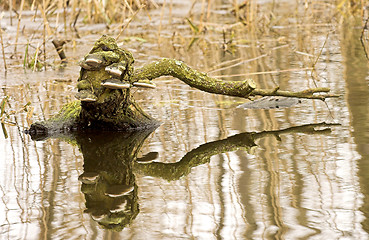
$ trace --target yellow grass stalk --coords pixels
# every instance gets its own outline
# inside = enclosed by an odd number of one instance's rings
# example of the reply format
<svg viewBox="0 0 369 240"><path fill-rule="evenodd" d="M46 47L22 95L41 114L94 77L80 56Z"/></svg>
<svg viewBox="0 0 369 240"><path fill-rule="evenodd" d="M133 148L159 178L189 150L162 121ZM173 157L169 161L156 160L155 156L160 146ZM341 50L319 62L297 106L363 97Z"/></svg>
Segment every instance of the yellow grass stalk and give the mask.
<svg viewBox="0 0 369 240"><path fill-rule="evenodd" d="M162 27L162 23L165 9L166 5L166 0L164 0L163 3L160 15L160 21L158 31L158 45L160 46L161 39L160 38L161 31Z"/></svg>
<svg viewBox="0 0 369 240"><path fill-rule="evenodd" d="M10 19L10 25L13 25L13 18L12 15L13 17L12 11L13 13L13 2L14 1L10 0L8 2L9 7Z"/></svg>
<svg viewBox="0 0 369 240"><path fill-rule="evenodd" d="M116 39L117 41L121 35L124 31L129 25L131 22L135 17L140 10L145 7L145 5L141 5L137 11L131 16L126 24L125 25L123 21L122 23L121 30L117 36Z"/></svg>
<svg viewBox="0 0 369 240"><path fill-rule="evenodd" d="M34 58L34 63L32 71L36 71L36 69L38 58L39 48L40 48L38 43L36 50Z"/></svg>
<svg viewBox="0 0 369 240"><path fill-rule="evenodd" d="M24 4L24 2L26 1L22 0L21 3L19 10L18 22L17 27L16 35L15 44L14 51L15 55L17 51L17 45L19 34L20 24L22 16L22 12Z"/></svg>
<svg viewBox="0 0 369 240"><path fill-rule="evenodd" d="M7 71L7 67L6 62L5 53L3 41L3 37L2 33L1 22L3 16L1 13L0 18L0 41L2 49L3 58L4 64L5 72Z"/></svg>

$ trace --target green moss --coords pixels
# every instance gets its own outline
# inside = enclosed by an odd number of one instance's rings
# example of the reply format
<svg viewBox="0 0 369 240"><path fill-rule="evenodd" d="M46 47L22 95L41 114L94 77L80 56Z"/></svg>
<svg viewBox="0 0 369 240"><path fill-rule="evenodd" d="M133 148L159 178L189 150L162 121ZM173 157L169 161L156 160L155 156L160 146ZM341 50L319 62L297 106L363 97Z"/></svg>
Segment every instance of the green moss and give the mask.
<svg viewBox="0 0 369 240"><path fill-rule="evenodd" d="M255 88L255 86L249 79L242 81L224 81L210 77L205 73L200 72L189 67L181 61L170 59L164 58L159 61L144 65L142 68L136 70L133 76L134 81L137 81L141 79L147 79L151 80L157 78L161 76L172 76L177 78L184 82L192 87L211 93L227 95L231 96L244 97L248 97Z"/></svg>
<svg viewBox="0 0 369 240"><path fill-rule="evenodd" d="M91 81L89 81L85 79L86 80L82 80L77 83L77 89L80 90L85 90L87 89L90 90L92 86L93 85L89 82Z"/></svg>
<svg viewBox="0 0 369 240"><path fill-rule="evenodd" d="M93 47L90 52L91 53L97 52L100 51L105 51L109 49L112 51L116 51L120 49L117 44L114 38L110 37L106 35L103 35L100 39L96 41Z"/></svg>
<svg viewBox="0 0 369 240"><path fill-rule="evenodd" d="M78 118L81 111L81 106L80 101L76 101L78 100L71 102L63 106L61 110L55 115L50 119L50 121L55 122L75 122Z"/></svg>
<svg viewBox="0 0 369 240"><path fill-rule="evenodd" d="M142 110L132 97L129 89L125 90L113 90L101 86L101 82L112 77L105 69L106 65L117 64L124 66L124 70L120 78L121 81L128 81L131 83L141 80L150 80L161 76L168 75L175 77L183 81L192 87L212 93L222 94L234 96L248 96L253 89L246 80L242 82L223 81L212 78L205 73L200 72L189 67L181 61L170 59L163 59L159 61L148 64L135 71L133 65L134 59L131 53L123 49L119 48L114 38L104 35L96 42L82 64L83 68L81 70L77 85L80 96L83 90L96 97L96 102L73 102L67 105L56 115L48 121L53 129L59 127L63 129L75 126L79 128L113 129L124 130L145 128L149 126L156 125L156 121ZM86 61L90 59L96 59L96 62Z"/></svg>

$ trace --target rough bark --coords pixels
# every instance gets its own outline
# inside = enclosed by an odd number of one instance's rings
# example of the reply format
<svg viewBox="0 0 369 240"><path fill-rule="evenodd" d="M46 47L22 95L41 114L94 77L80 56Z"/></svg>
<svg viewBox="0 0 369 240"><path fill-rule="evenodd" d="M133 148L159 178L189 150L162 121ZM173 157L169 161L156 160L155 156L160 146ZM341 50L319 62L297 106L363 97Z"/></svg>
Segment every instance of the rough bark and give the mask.
<svg viewBox="0 0 369 240"><path fill-rule="evenodd" d="M119 48L115 39L104 35L97 42L81 63L81 70L77 85L78 90L77 97L82 102L73 102L65 105L57 115L46 121L32 124L29 133L33 135L46 135L79 129L99 129L129 131L142 129L158 125L157 121L144 112L136 102L131 94L130 88L134 86L138 87L149 86L153 87L151 80L163 76L172 76L182 81L192 87L210 93L246 98L257 95L264 96L279 96L299 98L319 99L323 100L328 97L337 97L337 95L321 94L316 95L316 93L329 93L329 88L317 88L296 92L283 91L278 88L272 89L257 89L255 82L249 79L242 81L225 81L213 78L202 72L193 69L181 61L166 58L145 65L137 70L133 69L134 58L129 51ZM108 84L117 84L123 86L119 90ZM118 76L114 75L118 70Z"/></svg>
<svg viewBox="0 0 369 240"><path fill-rule="evenodd" d="M326 93L331 90L328 88L314 88L296 92L279 90L279 86L274 89L258 89L254 81L250 79L242 81L225 81L210 77L206 73L200 72L191 68L181 61L165 58L158 61L144 65L140 68L135 70L132 78L135 81L143 79L147 79L151 80L163 76L172 76L182 81L190 86L206 92L231 96L246 98L253 96L278 96L324 100L325 98L338 97L338 95L331 94L319 95L313 95L316 93Z"/></svg>
<svg viewBox="0 0 369 240"><path fill-rule="evenodd" d="M254 90L256 86L254 82L250 79L243 81L225 81L217 79L210 77L205 73L195 70L191 68L181 61L170 59L165 58L158 61L151 63L145 65L139 69L136 70L133 75L133 81L137 81L143 79L147 79L151 80L157 78L161 76L172 76L182 81L192 87L206 92L231 96L240 97L248 97L253 90Z"/></svg>

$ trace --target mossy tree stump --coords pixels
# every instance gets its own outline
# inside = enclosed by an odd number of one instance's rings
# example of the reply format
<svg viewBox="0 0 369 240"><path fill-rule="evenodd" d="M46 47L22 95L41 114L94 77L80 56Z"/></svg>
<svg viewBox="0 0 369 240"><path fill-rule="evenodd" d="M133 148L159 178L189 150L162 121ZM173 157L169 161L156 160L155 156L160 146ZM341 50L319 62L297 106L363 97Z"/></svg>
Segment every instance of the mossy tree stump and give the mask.
<svg viewBox="0 0 369 240"><path fill-rule="evenodd" d="M78 91L76 96L79 100L65 105L60 112L48 120L32 124L29 133L33 135L48 135L59 132L86 129L98 129L128 131L137 130L158 126L158 122L143 111L133 98L131 92L131 87L155 88L155 84L151 80L163 76L172 76L177 78L190 86L206 92L231 96L246 98L257 95L264 96L281 96L324 100L325 98L338 96L326 94L331 90L327 88L317 88L296 92L282 91L277 87L273 89L257 89L256 84L250 79L242 81L225 81L213 78L204 73L191 68L181 61L166 58L145 65L135 70L133 66L134 58L129 51L119 48L114 38L104 35L94 44L91 51L86 55L81 63L81 70L77 85ZM324 93L324 95L317 94L315 93Z"/></svg>

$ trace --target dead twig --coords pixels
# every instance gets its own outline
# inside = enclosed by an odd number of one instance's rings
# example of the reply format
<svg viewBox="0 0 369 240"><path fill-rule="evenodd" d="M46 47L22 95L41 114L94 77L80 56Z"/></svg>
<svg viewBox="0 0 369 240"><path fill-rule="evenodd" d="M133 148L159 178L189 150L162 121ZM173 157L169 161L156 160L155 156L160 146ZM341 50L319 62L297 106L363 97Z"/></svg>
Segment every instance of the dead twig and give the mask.
<svg viewBox="0 0 369 240"><path fill-rule="evenodd" d="M275 96L292 97L296 98L315 99L324 100L327 98L336 98L341 96L334 94L314 95L316 93L327 93L331 90L328 88L320 87L322 88L314 88L308 89L301 91L296 92L280 90L276 88L277 89L254 89L251 93L250 95L253 96L259 95L262 96Z"/></svg>
<svg viewBox="0 0 369 240"><path fill-rule="evenodd" d="M64 51L63 46L66 42L65 40L58 40L54 39L53 41L52 39L52 42L57 51L58 54L62 62L62 64L67 63L67 59Z"/></svg>

